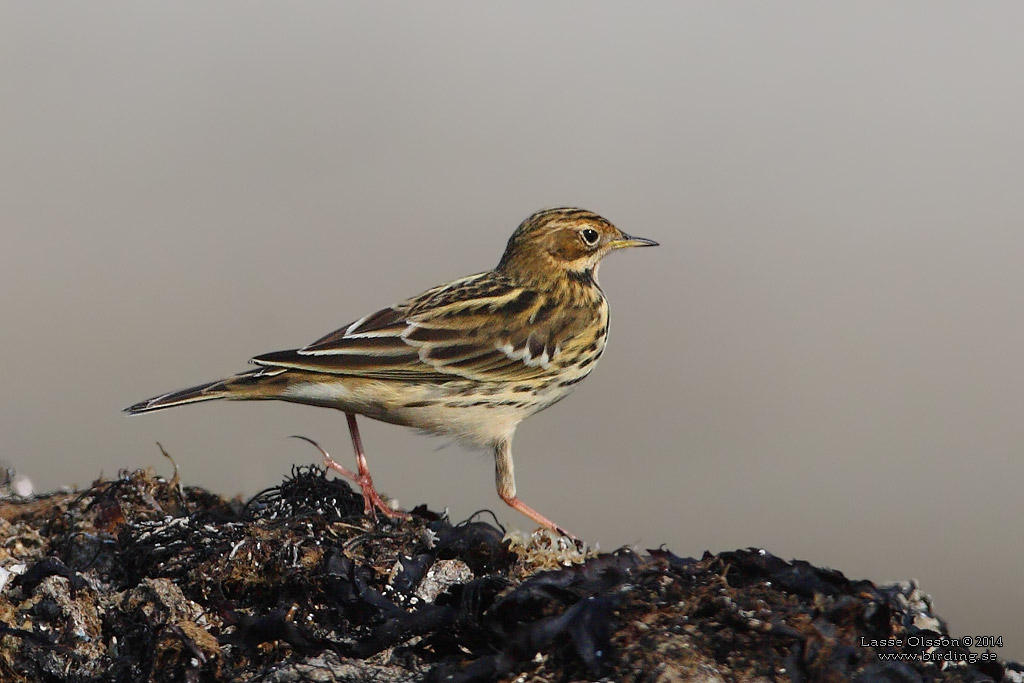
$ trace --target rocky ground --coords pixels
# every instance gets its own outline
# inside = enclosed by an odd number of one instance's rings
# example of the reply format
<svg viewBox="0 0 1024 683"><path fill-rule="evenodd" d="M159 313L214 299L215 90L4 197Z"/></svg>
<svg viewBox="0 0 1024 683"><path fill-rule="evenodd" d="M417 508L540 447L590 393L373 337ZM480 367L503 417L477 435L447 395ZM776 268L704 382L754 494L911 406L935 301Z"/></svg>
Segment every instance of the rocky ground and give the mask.
<svg viewBox="0 0 1024 683"><path fill-rule="evenodd" d="M944 641L945 623L931 612L930 599L913 583L879 586L799 561L786 562L758 548L685 559L663 549L592 554L550 534L510 535L481 520L455 524L421 507L406 521L373 521L362 516L362 498L314 467L297 468L282 484L244 503L137 470L80 491L23 497L9 480L0 490L0 676L2 681L592 681L1024 681L1023 668Z"/></svg>

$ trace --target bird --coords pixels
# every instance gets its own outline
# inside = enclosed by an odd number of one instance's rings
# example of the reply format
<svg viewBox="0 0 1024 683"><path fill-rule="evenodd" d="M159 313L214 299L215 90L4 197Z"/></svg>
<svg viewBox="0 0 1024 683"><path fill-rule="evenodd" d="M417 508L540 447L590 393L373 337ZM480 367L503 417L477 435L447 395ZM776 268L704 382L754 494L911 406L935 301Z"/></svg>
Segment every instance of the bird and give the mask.
<svg viewBox="0 0 1024 683"><path fill-rule="evenodd" d="M236 375L150 398L123 409L132 415L183 405L213 400L277 400L340 409L346 416L357 464L355 473L340 465L322 448L325 466L354 481L361 488L366 513L375 517L375 509L390 517L408 516L390 506L374 488L356 421L357 415L448 437L472 447L493 449L497 493L504 502L543 527L572 536L517 497L511 446L514 431L524 419L564 399L593 369L605 350L609 329L609 306L597 278L599 265L608 252L624 248L658 246L654 240L630 236L596 213L584 209L564 207L541 210L527 217L513 233L496 268L460 278L358 319L301 348L262 354L249 360L258 367Z"/></svg>

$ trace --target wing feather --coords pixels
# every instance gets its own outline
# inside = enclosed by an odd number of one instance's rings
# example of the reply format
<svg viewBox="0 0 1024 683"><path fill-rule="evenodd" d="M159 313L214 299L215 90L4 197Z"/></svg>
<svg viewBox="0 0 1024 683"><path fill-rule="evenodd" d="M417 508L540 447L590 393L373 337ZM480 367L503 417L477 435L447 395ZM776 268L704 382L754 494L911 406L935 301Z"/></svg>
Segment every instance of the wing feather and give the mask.
<svg viewBox="0 0 1024 683"><path fill-rule="evenodd" d="M549 297L514 283L493 271L464 278L363 318L337 330L300 349L264 354L252 360L260 365L370 378L440 382L462 379L481 381L515 381L545 376L567 340L582 331L593 318L594 311L579 309L557 316L551 314L560 308Z"/></svg>

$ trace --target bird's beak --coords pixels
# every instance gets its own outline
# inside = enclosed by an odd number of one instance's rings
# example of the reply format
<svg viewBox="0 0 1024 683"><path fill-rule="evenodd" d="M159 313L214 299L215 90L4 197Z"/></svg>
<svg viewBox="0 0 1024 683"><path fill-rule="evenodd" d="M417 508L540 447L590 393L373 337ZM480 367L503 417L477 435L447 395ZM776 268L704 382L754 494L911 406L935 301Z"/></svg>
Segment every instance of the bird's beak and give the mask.
<svg viewBox="0 0 1024 683"><path fill-rule="evenodd" d="M611 249L617 249L633 247L658 246L656 241L644 238L634 237L623 233L621 237L610 241L608 244Z"/></svg>

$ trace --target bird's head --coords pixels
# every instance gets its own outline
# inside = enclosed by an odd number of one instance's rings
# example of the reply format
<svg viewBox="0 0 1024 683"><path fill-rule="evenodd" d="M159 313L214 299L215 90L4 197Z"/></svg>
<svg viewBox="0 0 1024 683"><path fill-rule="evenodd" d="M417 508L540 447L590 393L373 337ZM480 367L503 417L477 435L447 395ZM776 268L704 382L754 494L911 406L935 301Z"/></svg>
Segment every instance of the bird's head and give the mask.
<svg viewBox="0 0 1024 683"><path fill-rule="evenodd" d="M539 211L526 219L512 235L497 270L513 277L546 276L566 276L579 281L595 281L598 264L605 255L615 249L644 246L658 246L656 241L633 237L621 231L608 221L595 213L577 208L557 208Z"/></svg>

